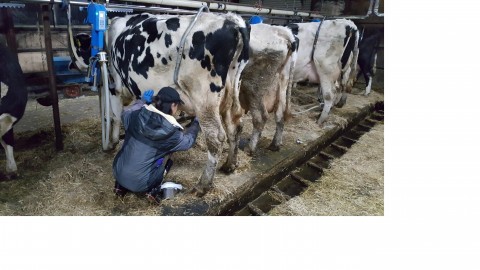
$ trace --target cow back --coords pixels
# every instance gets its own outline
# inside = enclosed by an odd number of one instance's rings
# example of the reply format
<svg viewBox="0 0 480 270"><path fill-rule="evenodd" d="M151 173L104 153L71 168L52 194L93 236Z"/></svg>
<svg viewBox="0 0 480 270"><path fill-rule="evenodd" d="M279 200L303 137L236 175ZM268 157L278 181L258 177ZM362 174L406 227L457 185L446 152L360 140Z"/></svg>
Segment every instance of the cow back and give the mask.
<svg viewBox="0 0 480 270"><path fill-rule="evenodd" d="M143 14L114 19L111 24L109 32L109 45L112 65L120 77L128 92L122 92L124 96L132 95L138 97L147 89L153 89L157 90L165 86L174 86L180 93L187 106L194 105L200 101L211 100L218 103L227 87L233 87L242 61L246 64L248 60L248 42L249 34L244 21L238 16L230 13L224 14L202 13L185 39L184 49L182 54L180 41L193 20L195 16L178 16ZM175 85L174 78L175 68L178 56L182 58L178 74L178 86Z"/></svg>
<svg viewBox="0 0 480 270"><path fill-rule="evenodd" d="M319 79L317 74L326 70L328 74L333 69L340 69L343 61L343 67L351 63L348 56L344 56L344 51L353 51L358 44L358 32L356 27L350 20L342 19L326 20L322 23L314 53L313 61L310 56L314 45L316 32L321 22L298 23L288 26L294 30L299 40L298 58L294 74L294 82L306 80L317 83ZM313 62L318 62L322 70L317 70ZM355 34L349 40L349 36L353 33Z"/></svg>

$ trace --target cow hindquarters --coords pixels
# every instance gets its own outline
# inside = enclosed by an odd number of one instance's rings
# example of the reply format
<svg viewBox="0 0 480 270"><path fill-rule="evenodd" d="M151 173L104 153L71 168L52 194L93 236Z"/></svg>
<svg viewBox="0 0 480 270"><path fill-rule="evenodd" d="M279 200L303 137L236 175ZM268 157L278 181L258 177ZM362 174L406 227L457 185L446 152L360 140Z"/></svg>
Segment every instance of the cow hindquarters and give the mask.
<svg viewBox="0 0 480 270"><path fill-rule="evenodd" d="M17 177L17 168L13 153L13 142L14 144L13 128L12 130L13 125L17 119L9 114L2 114L0 117L0 137L1 137L0 141L5 151L6 157L6 176L9 180Z"/></svg>

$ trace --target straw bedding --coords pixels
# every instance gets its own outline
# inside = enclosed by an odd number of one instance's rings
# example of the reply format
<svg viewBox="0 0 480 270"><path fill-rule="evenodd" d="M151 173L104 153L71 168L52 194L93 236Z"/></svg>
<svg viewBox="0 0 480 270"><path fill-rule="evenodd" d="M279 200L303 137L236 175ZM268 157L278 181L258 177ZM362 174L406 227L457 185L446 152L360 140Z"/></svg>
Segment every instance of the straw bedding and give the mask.
<svg viewBox="0 0 480 270"><path fill-rule="evenodd" d="M362 136L358 142L353 145L343 156L335 160L331 163L330 168L325 170L319 182L315 183L299 196L293 198L287 202L274 208L269 214L286 216L297 215L305 216L320 215L335 216L380 215L384 215L384 128L383 124L378 124L369 132Z"/></svg>
<svg viewBox="0 0 480 270"><path fill-rule="evenodd" d="M74 107L82 101L60 100L60 112L69 112L73 118L72 109L79 115L84 111L89 116L77 121L72 121L62 126L64 150L57 152L55 148L54 132L51 126L16 133L15 155L20 176L16 181L0 182L0 215L162 215L161 208L148 202L142 194L129 194L123 199L117 198L112 192L114 181L112 173L112 165L113 159L121 144L112 152L102 152L101 147L101 126L99 117L92 117L92 109ZM200 133L195 146L188 151L173 154L174 166L167 178L181 184L188 190L198 181L207 157L203 133ZM238 169L229 176L217 171L214 181L214 187L203 199L206 205L223 200L232 194L237 187L252 177L251 166L256 162L256 158L248 156L240 150ZM319 114L319 110L314 110L298 115L285 124L283 144L302 148L304 144L296 144L297 139L305 143L313 140L322 134L322 129L315 122ZM292 91L292 112L301 111L304 106L316 105L315 87L300 86ZM269 145L275 131L274 118L271 114L259 143L260 150ZM185 192L168 201L163 201L162 205L177 207L195 199L191 194ZM341 120L342 113L348 113L349 106L356 107L356 96L347 101L348 106L340 110L332 109L332 117L327 125ZM243 119L244 127L242 139L248 138L252 130L251 117L247 114ZM224 150L218 168L225 160L229 146L224 142ZM4 171L6 158L2 157L0 161L0 171ZM98 112L98 97L89 97L94 99L93 106ZM46 119L52 119L51 110L47 110Z"/></svg>

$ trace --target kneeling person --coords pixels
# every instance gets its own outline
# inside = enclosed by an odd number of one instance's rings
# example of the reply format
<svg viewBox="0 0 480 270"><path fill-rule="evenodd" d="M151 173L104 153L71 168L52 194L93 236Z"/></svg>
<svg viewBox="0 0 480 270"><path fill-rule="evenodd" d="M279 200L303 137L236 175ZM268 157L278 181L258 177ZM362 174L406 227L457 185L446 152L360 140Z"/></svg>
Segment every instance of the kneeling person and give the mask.
<svg viewBox="0 0 480 270"><path fill-rule="evenodd" d="M177 91L170 87L163 87L153 99L151 105L146 105L143 100L138 100L132 105L124 110L121 116L125 131L125 139L122 147L115 157L113 163L113 174L116 180L114 193L123 197L127 191L136 192L146 192L148 198L158 203L159 201L160 186L162 182L167 161L167 156L174 152L187 150L193 146L199 131L199 124L196 117L185 131L173 116L177 110L179 104L184 104Z"/></svg>

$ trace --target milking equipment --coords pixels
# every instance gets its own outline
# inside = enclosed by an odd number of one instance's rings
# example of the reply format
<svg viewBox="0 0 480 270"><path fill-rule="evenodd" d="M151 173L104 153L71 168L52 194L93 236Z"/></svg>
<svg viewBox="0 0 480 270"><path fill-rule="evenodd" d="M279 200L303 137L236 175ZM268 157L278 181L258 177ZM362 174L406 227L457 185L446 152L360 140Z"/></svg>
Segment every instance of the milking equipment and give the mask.
<svg viewBox="0 0 480 270"><path fill-rule="evenodd" d="M249 21L250 24L256 24L263 23L263 18L261 16L255 15L251 17Z"/></svg>
<svg viewBox="0 0 480 270"><path fill-rule="evenodd" d="M108 23L107 10L104 5L90 2L87 8L87 16L85 23L92 25L91 32L91 54L87 76L89 76L90 82L93 80L92 90L96 92L98 83L97 78L101 78L101 88L99 92L100 98L100 104L102 127L102 146L103 150L108 150L108 148L110 137L110 125L111 121L110 116L110 96L108 80L107 55L104 49L104 41L105 33L108 28Z"/></svg>

